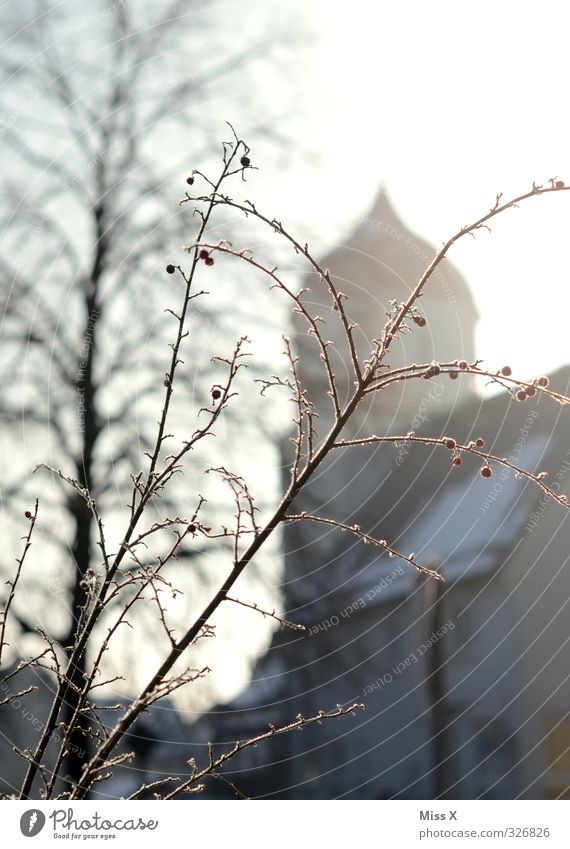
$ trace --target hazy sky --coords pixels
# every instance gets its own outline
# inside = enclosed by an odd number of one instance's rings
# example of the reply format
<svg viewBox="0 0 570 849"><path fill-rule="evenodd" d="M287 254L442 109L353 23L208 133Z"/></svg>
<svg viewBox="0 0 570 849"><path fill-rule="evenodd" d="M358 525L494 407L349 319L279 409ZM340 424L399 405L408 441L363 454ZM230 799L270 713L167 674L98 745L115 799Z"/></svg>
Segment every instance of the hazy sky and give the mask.
<svg viewBox="0 0 570 849"><path fill-rule="evenodd" d="M570 181L570 127L567 105L569 59L566 45L564 4L552 2L532 3L380 2L353 0L351 4L313 0L303 8L317 41L309 56L305 95L309 104L298 117L303 142L319 152L320 166L289 177L279 201L293 209L301 206L327 245L343 239L353 221L365 213L382 181L404 221L418 233L437 245L492 206L498 191L510 198L553 176ZM570 193L531 199L519 210L510 211L474 240L469 237L453 249L451 256L471 284L481 316L478 337L478 354L496 366L509 362L523 378L568 362L564 316L570 312L568 232Z"/></svg>

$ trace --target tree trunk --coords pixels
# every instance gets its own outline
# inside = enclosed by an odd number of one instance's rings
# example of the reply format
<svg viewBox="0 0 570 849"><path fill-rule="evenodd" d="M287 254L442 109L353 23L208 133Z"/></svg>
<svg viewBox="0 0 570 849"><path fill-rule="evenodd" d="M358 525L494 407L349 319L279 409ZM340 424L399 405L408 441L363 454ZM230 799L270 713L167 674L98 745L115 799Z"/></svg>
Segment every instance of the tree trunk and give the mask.
<svg viewBox="0 0 570 849"><path fill-rule="evenodd" d="M65 638L64 644L66 648L72 646L75 640L77 627L89 598L83 580L91 559L91 540L92 518L91 513L83 500L76 499L72 509L76 521L75 535L72 553L74 564L74 573L71 606L72 617L69 630ZM89 739L86 733L87 722L84 716L75 725L70 740L69 752L65 760L64 775L70 785L75 785L80 778L89 746ZM86 669L86 659L84 654L71 672L71 684L63 708L63 720L67 726L72 718L77 705L78 694L75 688L81 688L84 684L84 673Z"/></svg>
<svg viewBox="0 0 570 849"><path fill-rule="evenodd" d="M95 254L91 274L85 286L85 324L75 383L76 398L82 435L81 455L77 461L77 482L89 492L93 494L93 467L95 447L100 431L95 399L96 389L94 371L97 336L97 324L100 314L98 299L98 284L103 271L107 245L104 233L104 209L100 203L94 209L96 236ZM76 640L78 626L82 621L89 599L88 589L85 584L85 576L91 565L91 541L94 522L92 513L84 499L75 493L69 509L75 520L75 536L72 551L74 570L70 626L64 645L71 648ZM73 786L79 779L89 751L88 718L82 715L73 728L64 770L68 782ZM84 676L87 661L84 653L71 673L71 683L63 710L63 720L68 725L77 707L79 694L76 688L81 689L85 682Z"/></svg>

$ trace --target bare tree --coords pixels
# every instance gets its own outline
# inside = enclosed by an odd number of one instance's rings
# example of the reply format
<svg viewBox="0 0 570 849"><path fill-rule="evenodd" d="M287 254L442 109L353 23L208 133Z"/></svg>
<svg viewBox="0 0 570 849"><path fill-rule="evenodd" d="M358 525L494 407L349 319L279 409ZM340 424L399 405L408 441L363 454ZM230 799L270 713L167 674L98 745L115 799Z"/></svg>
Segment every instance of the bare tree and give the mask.
<svg viewBox="0 0 570 849"><path fill-rule="evenodd" d="M3 316L0 411L3 428L19 454L3 483L3 507L17 521L30 501L28 478L34 460L44 460L78 483L76 489L54 488L43 499L38 527L47 548L54 546L60 590L49 602L50 636L71 650L91 599L91 570L99 555L94 550L94 515L82 493L89 492L107 511L122 509L125 484L152 446L153 419L168 320L169 287L149 282L169 248L182 243L188 223L181 215L170 215L172 187L188 169L187 147L205 157L211 149L207 99L239 76L247 64L267 54L272 44L263 34L234 46L228 18L216 22L201 13L199 3L175 1L156 9L155 4L122 2L90 8L89 14L73 3L55 8L40 2L20 5L4 18L6 45L2 59L6 116L0 134L14 161L5 175L2 210L5 245L0 264L1 307ZM181 408L200 392L203 405L209 404L208 357L197 357L196 370L204 379L177 389ZM64 716L71 720L86 671L86 653L81 652L71 666ZM83 766L75 753L85 748L80 715L66 762L66 772L76 781ZM15 605L20 632L35 634L37 622ZM194 355L209 332L209 312L202 310L202 329L193 340ZM197 550L183 538L175 551L180 559L195 557ZM155 519L176 508L173 488L165 496ZM41 606L46 584L31 586ZM68 576L61 561L73 564Z"/></svg>

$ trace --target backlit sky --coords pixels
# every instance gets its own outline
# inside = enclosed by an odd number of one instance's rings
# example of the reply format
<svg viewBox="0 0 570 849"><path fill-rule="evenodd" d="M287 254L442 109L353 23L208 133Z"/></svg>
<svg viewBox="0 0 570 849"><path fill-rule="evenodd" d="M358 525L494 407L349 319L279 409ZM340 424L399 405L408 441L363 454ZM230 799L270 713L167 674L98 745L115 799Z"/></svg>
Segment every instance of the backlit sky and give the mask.
<svg viewBox="0 0 570 849"><path fill-rule="evenodd" d="M566 44L564 6L557 2L531 3L378 2L354 0L351 4L313 0L305 8L306 21L317 37L315 48L310 51L304 95L308 103L298 116L300 138L319 153L319 166L290 176L279 197L282 207L298 210L300 196L305 217L316 226L326 246L343 239L352 221L366 213L380 183L384 182L398 211L410 228L436 245L487 211L499 190L507 199L555 176L570 182L570 127L567 104L570 59ZM478 352L489 364L511 363L522 377L553 369L569 360L564 316L570 314L568 226L570 219L570 193L531 199L519 210L509 211L493 224L491 234L483 233L454 247L450 256L470 282L480 314Z"/></svg>

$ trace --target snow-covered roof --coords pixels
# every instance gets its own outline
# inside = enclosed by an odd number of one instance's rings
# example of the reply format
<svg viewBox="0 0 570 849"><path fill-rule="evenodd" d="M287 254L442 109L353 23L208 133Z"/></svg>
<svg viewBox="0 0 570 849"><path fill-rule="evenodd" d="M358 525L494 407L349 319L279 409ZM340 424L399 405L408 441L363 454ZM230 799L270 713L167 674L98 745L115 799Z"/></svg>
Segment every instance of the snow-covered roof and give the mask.
<svg viewBox="0 0 570 849"><path fill-rule="evenodd" d="M482 574L496 567L502 553L513 547L538 495L536 487L522 478L517 480L514 471L496 465L492 478L484 478L474 470L473 477L468 482L464 474L457 483L447 484L431 499L427 501L402 529L397 540L389 540L395 549L406 555L414 553L416 562L440 569L447 580L458 580ZM369 603L381 603L412 591L417 572L414 568L400 560L382 553L367 564L358 564L356 555L351 558L354 577L339 587L343 599L357 600L361 595ZM524 468L534 470L547 448L547 437L543 432L526 441L524 456Z"/></svg>

